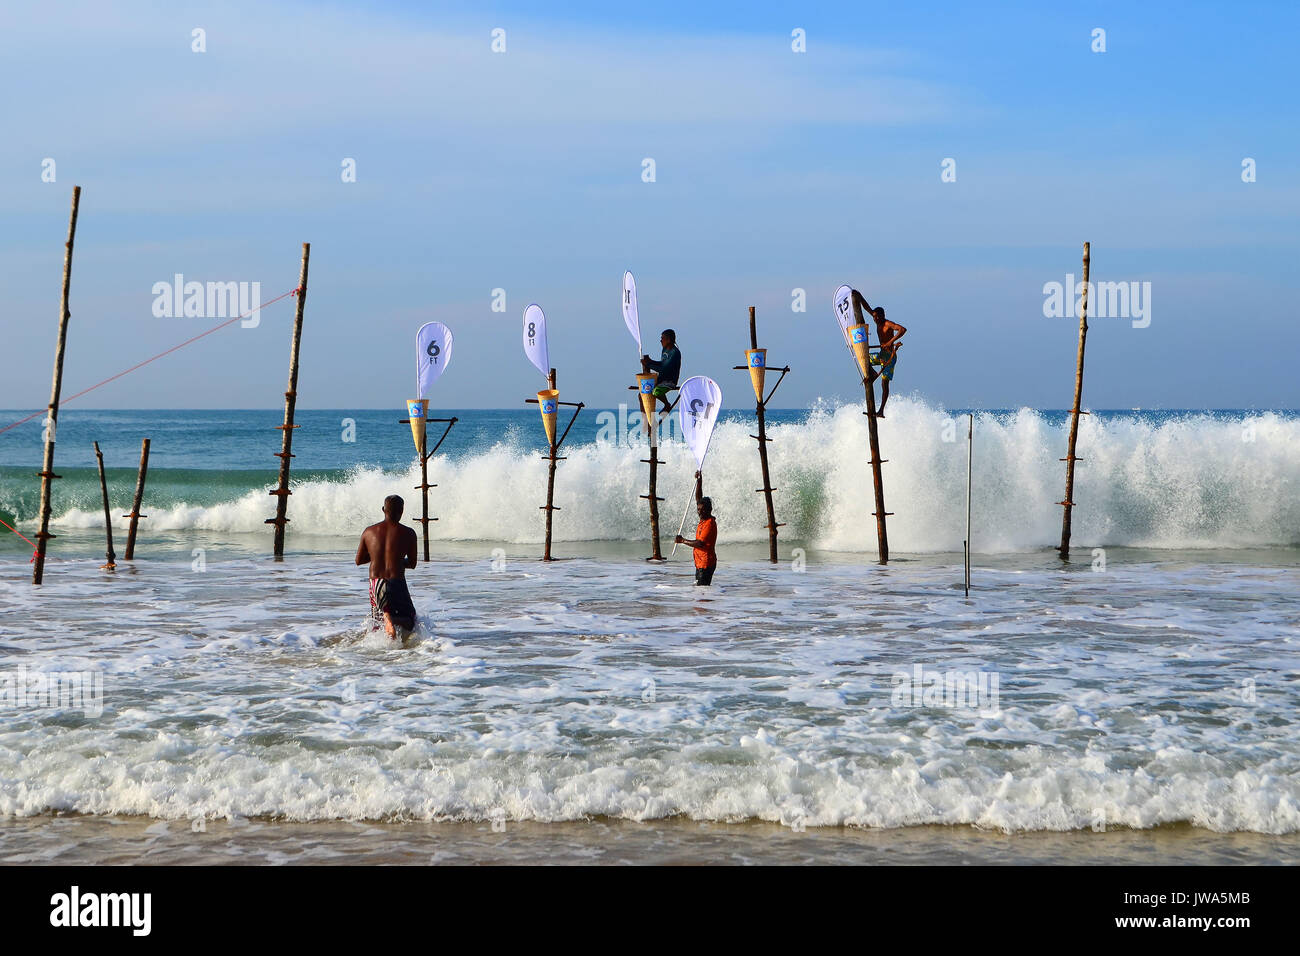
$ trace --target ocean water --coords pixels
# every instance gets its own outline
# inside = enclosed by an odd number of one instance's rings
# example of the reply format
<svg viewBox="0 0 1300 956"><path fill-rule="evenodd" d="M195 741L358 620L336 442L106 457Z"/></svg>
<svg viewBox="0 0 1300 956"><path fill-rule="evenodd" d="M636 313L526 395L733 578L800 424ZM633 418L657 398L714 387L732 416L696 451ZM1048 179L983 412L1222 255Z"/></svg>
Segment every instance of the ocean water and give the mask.
<svg viewBox="0 0 1300 956"><path fill-rule="evenodd" d="M933 847L935 826L1026 835L1125 831L1268 835L1268 859L1300 859L1300 417L1290 412L1098 412L1081 423L1072 562L1058 560L1066 416L1027 409L975 415L972 594L960 589L966 502L965 416L899 396L881 426L892 562L877 564L865 421L856 406L773 413L770 432L781 562L769 566L752 419L736 413L720 424L704 475L721 523L716 587L692 588L689 553L648 565L645 450L634 416L583 411L557 474L556 563L539 562L546 467L536 410L464 412L430 469L433 559L408 575L423 627L412 647L396 648L366 629L366 572L352 563L357 535L394 491L418 512L417 473L401 412L300 412L286 560L269 560L279 412L64 412L59 433L54 533L44 587L30 587L30 545L0 528L0 794L0 816L37 821L68 813L169 822L176 829L240 823L511 828L656 825L684 840L681 823L708 825L708 839L762 825L791 834L894 830ZM115 515L129 510L141 436L154 441L137 561L121 563L125 522L117 521L118 572L103 572L103 524L90 440L104 448ZM33 536L41 428L35 421L0 435L0 518ZM689 494L693 461L671 437L661 449L662 524L669 541ZM42 699L51 675L83 678L83 694ZM0 826L0 858L31 842L30 827Z"/></svg>

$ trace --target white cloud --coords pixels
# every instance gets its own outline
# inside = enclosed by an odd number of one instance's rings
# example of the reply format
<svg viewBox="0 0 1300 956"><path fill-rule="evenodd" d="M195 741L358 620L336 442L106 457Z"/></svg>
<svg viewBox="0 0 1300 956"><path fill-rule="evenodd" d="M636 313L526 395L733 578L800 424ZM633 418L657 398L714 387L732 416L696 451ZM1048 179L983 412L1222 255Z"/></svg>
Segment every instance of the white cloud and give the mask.
<svg viewBox="0 0 1300 956"><path fill-rule="evenodd" d="M0 43L11 90L18 82L30 92L11 101L9 122L28 143L67 143L74 148L152 152L184 151L202 144L242 145L270 134L290 139L313 131L369 136L379 129L437 140L441 132L477 128L518 147L517 134L627 136L636 128L670 127L677 135L699 135L689 127L755 127L769 131L805 124L884 125L936 122L961 108L956 92L903 72L904 59L897 54L818 43L814 53L794 55L780 37L650 35L543 27L522 22L509 28L508 53L492 54L487 30L458 25L435 30L361 9L346 11L315 6L251 5L213 10L137 5L125 16L96 3L71 7L34 6L18 11ZM207 29L208 53L189 52L189 30L196 24Z"/></svg>

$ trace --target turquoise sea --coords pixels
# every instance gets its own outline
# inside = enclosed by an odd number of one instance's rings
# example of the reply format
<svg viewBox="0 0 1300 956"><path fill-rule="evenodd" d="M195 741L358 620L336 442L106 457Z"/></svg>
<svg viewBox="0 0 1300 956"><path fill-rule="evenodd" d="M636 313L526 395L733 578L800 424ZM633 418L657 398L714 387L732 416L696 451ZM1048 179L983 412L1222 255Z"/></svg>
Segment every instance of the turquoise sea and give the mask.
<svg viewBox="0 0 1300 956"><path fill-rule="evenodd" d="M633 412L583 410L557 469L554 563L540 563L546 472L537 409L450 411L460 419L431 465L431 558L408 575L423 627L413 647L397 649L366 626L366 572L352 563L357 537L392 492L418 512L418 472L402 410L299 412L285 561L270 560L279 411L64 411L57 439L54 524L45 585L30 585L30 545L0 528L0 860L307 860L708 859L728 849L751 860L1139 860L1298 861L1300 849L1300 415L1286 411L1100 411L1081 423L1072 560L1058 558L1066 416L1032 409L974 413L972 594L961 590L967 455L965 414L896 396L881 427L892 561L877 564L865 420L855 405L770 414L780 562L769 565L752 415L728 412L717 430L704 475L720 519L719 568L713 589L692 588L689 553L647 564L646 443ZM32 536L41 428L35 421L0 435L0 517ZM141 437L153 442L137 560L121 562L124 522L115 518L118 571L104 572L103 522L91 441L104 449L114 515L129 511ZM665 535L675 533L695 469L688 450L669 433L660 451Z"/></svg>

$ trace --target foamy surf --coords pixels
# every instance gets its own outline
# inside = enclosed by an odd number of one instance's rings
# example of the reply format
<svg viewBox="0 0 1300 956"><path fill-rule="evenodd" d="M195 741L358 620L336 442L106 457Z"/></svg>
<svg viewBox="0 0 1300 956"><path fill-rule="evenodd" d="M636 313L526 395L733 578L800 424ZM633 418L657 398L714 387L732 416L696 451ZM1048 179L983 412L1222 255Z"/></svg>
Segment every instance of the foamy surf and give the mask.
<svg viewBox="0 0 1300 956"><path fill-rule="evenodd" d="M180 820L575 821L604 817L625 820L766 821L793 829L961 824L1017 832L1151 827L1175 822L1222 832L1300 833L1300 746L1296 640L1300 613L1295 564L1202 564L1116 550L1105 572L982 561L971 602L951 587L961 569L950 562L919 559L883 568L810 560L804 569L728 560L724 549L718 576L727 592L695 602L688 562L574 561L438 561L411 571L412 592L429 637L409 650L335 635L354 631L367 603L363 570L340 567L347 555L294 556L289 561L211 560L204 572L160 558L112 581L112 601L77 600L104 582L91 562L63 567L38 591L15 586L0 591L0 647L19 650L28 670L102 672L102 711L95 717L68 702L13 708L0 729L0 814L30 816L56 811ZM982 699L949 699L944 678L983 674Z"/></svg>
<svg viewBox="0 0 1300 956"><path fill-rule="evenodd" d="M1079 547L1116 546L1175 549L1248 548L1300 544L1300 419L1269 412L1177 416L1095 415L1081 421L1072 542ZM817 407L801 420L769 426L772 482L783 535L812 547L853 553L874 550L874 503L869 479L866 425L859 406ZM977 553L1036 551L1059 537L1066 425L1026 408L1013 413L975 415L973 539ZM890 542L897 553L959 552L965 533L966 463L965 420L921 401L897 396L879 429L887 458L886 481ZM534 544L542 541L546 467L534 443L518 434L431 461L433 540ZM607 422L571 437L557 480L555 541L635 541L646 535L644 440L630 444ZM359 465L336 477L295 480L289 536L351 536L376 518L377 502L394 491L410 497L419 472ZM706 485L719 515L720 543L761 541L766 532L751 422L731 420L718 424L707 464ZM223 534L262 534L267 513L266 488L261 483L228 500L205 504L164 500L152 506L149 528L160 531L198 530ZM688 499L695 464L684 444L671 440L660 449L659 493L665 497L665 513L675 518ZM85 503L58 514L56 528L102 527L98 498L87 492Z"/></svg>

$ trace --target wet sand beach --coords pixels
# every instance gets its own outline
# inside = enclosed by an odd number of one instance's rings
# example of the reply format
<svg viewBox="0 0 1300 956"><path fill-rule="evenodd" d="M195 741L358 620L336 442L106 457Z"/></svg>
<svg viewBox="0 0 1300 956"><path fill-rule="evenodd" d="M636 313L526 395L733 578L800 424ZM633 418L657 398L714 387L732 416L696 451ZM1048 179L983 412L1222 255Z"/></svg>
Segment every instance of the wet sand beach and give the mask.
<svg viewBox="0 0 1300 956"><path fill-rule="evenodd" d="M682 865L705 864L746 865L1014 865L1037 864L1090 865L1294 865L1300 862L1300 834L1217 833L1181 824L1134 830L1005 833L968 827L926 826L889 829L809 828L801 832L773 824L661 820L646 824L612 820L558 823L421 823L206 821L200 831L187 821L157 821L146 818L73 815L0 820L0 860L1 864L288 865L307 864L456 865Z"/></svg>

